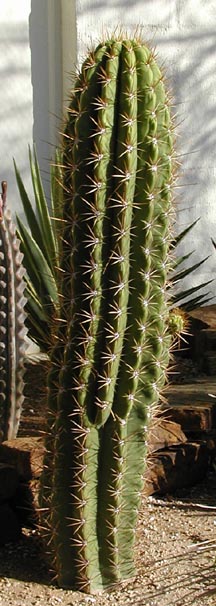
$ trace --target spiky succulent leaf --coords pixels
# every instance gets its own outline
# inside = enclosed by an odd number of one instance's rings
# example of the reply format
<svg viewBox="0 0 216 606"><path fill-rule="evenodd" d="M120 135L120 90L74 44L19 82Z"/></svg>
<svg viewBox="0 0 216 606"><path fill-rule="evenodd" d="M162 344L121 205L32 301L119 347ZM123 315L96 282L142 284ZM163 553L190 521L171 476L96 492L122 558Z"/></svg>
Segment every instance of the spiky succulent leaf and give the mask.
<svg viewBox="0 0 216 606"><path fill-rule="evenodd" d="M184 303L182 302L193 294L198 293L196 292L205 286L208 286L214 280L210 280L206 282L199 285L197 285L188 289L182 290L184 291L180 291L175 295L173 295L172 299L172 303L175 307L177 302L181 307ZM201 302L202 298L206 297L206 294L202 294L197 297L194 298L189 301L186 301L187 306L195 304L195 306L199 306L197 304ZM193 309L195 308L194 306Z"/></svg>
<svg viewBox="0 0 216 606"><path fill-rule="evenodd" d="M183 230L177 235L175 237L172 241L172 246L175 248L182 240L193 228L198 222L200 220L199 216L196 220L191 223Z"/></svg>
<svg viewBox="0 0 216 606"><path fill-rule="evenodd" d="M55 240L53 232L53 228L52 224L45 194L43 186L39 167L36 152L34 147L32 153L29 147L29 159L33 186L34 190L38 219L42 236L43 236L46 253L46 259L50 267L52 268L56 262L56 251Z"/></svg>
<svg viewBox="0 0 216 606"><path fill-rule="evenodd" d="M19 217L17 217L18 230L21 242L21 249L25 256L26 269L36 292L46 308L48 304L50 308L54 307L53 303L56 304L58 299L58 295L56 283L52 272L46 260L37 243L29 233L26 227Z"/></svg>
<svg viewBox="0 0 216 606"><path fill-rule="evenodd" d="M204 306L214 299L214 297L205 297L204 295L200 295L200 296L195 297L190 301L191 300L182 303L181 305L181 309L184 311L189 313L190 312L202 306Z"/></svg>
<svg viewBox="0 0 216 606"><path fill-rule="evenodd" d="M186 299L192 294L196 294L196 292L205 287L212 282L212 280L199 284L192 289L183 289L179 292L175 293L175 286L179 284L184 278L189 276L192 272L196 270L209 259L209 255L200 261L183 269L177 270L182 265L190 258L194 251L190 251L187 255L179 256L175 255L170 276L170 284L172 287L174 293L170 302L172 307L179 307L186 311L191 311L200 306L205 304L213 298L209 296L209 292L193 297L189 300ZM172 244L174 251L177 246L183 239L193 228L199 220L199 218L193 222L173 239Z"/></svg>
<svg viewBox="0 0 216 606"><path fill-rule="evenodd" d="M15 174L20 196L22 202L25 215L26 219L32 235L35 240L43 253L45 254L44 242L38 221L35 213L27 193L22 180L20 173L16 164L15 159L14 162Z"/></svg>
<svg viewBox="0 0 216 606"><path fill-rule="evenodd" d="M199 268L204 263L209 259L209 255L205 257L205 258L189 267L182 270L172 276L172 282L175 284L182 280L186 277L191 273ZM204 283L199 285L199 288L206 286L206 283Z"/></svg>
<svg viewBox="0 0 216 606"><path fill-rule="evenodd" d="M50 344L50 324L51 318L50 307L47 311L47 307L41 303L36 294L32 289L31 282L28 280L26 280L26 284L25 293L27 299L26 306L26 324L29 330L29 334L31 334L31 338L40 348L42 352L47 353L47 350ZM44 349L44 342L47 345Z"/></svg>
<svg viewBox="0 0 216 606"><path fill-rule="evenodd" d="M60 232L62 228L62 213L61 156L60 151L56 150L54 162L51 168L51 195L50 210L46 199L35 149L29 149L29 158L33 189L35 196L35 210L28 196L19 171L14 161L16 179L26 220L27 226L17 216L18 233L21 243L21 248L24 255L23 263L27 270L26 283L26 293L28 300L27 304L29 335L45 353L49 352L53 320L58 314L58 293L57 280L59 276L59 266Z"/></svg>
<svg viewBox="0 0 216 606"><path fill-rule="evenodd" d="M55 241L56 258L57 268L59 264L59 253L62 230L63 194L62 182L63 178L62 173L63 168L62 163L62 151L56 148L54 162L51 163L50 176L51 174L51 217L52 225Z"/></svg>

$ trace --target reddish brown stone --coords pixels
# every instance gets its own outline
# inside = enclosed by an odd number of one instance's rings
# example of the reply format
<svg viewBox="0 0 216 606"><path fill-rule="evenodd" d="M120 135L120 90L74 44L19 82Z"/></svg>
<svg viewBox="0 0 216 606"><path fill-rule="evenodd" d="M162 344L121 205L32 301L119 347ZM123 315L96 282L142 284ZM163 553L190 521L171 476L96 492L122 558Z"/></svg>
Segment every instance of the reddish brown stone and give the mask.
<svg viewBox="0 0 216 606"><path fill-rule="evenodd" d="M187 433L190 432L197 432L210 431L214 426L214 418L215 414L212 406L207 404L205 405L199 405L197 406L194 404L189 405L185 404L179 404L173 405L172 403L167 409L165 414L168 418L176 423L180 424L183 431Z"/></svg>
<svg viewBox="0 0 216 606"><path fill-rule="evenodd" d="M30 438L17 438L10 441L6 441L0 445L0 462L8 464L16 469L19 476L22 480L30 480L33 478L39 477L42 469L44 450L45 450L42 437L32 437Z"/></svg>
<svg viewBox="0 0 216 606"><path fill-rule="evenodd" d="M149 447L148 449L150 453L170 446L177 443L184 443L187 439L184 433L181 428L180 424L172 421L161 418L157 418L159 419L155 419L155 422L150 432L148 441Z"/></svg>
<svg viewBox="0 0 216 606"><path fill-rule="evenodd" d="M201 307L200 307L192 311L191 311L189 315L194 318L199 319L203 324L208 326L211 329L216 329L216 305L214 304L210 304L212 305L208 305Z"/></svg>
<svg viewBox="0 0 216 606"><path fill-rule="evenodd" d="M150 458L146 474L145 494L150 495L156 493L161 494L172 493L178 488L188 487L200 482L204 479L208 467L209 455L206 444L202 443L187 443L183 444L179 444L163 450L154 454Z"/></svg>

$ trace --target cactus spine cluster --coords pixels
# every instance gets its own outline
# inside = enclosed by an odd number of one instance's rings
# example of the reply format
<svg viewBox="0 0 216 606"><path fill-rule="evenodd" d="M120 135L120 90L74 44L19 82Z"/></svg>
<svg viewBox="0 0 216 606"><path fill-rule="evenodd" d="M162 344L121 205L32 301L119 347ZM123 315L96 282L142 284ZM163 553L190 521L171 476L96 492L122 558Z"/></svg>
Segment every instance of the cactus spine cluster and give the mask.
<svg viewBox="0 0 216 606"><path fill-rule="evenodd" d="M7 439L11 439L15 438L17 433L19 424L21 411L24 398L23 392L24 356L26 348L26 339L27 330L25 324L26 315L24 309L26 301L24 294L25 285L24 278L25 270L22 264L23 255L20 251L20 243L16 235L16 228L12 220L10 211L6 206L6 195L7 187L6 182L2 182L2 193L0 197L0 442Z"/></svg>
<svg viewBox="0 0 216 606"><path fill-rule="evenodd" d="M61 279L61 312L51 357L51 369L48 382L49 402L47 446L40 492L40 504L53 568L60 586L77 588L86 592L93 592L132 577L135 572L133 557L136 524L142 490L145 465L147 427L165 381L171 340L169 331L166 286L167 273L170 265L169 256L173 179L173 126L162 74L151 51L138 39L124 38L107 40L90 53L83 65L71 97L64 137L63 187L64 191L64 232L62 240Z"/></svg>

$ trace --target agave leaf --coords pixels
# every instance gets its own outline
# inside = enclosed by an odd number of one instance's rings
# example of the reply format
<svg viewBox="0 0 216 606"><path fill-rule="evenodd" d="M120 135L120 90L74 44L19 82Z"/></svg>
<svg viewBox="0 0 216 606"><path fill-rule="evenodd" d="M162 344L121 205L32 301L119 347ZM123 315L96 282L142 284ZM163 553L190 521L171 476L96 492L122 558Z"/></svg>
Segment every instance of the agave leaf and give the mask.
<svg viewBox="0 0 216 606"><path fill-rule="evenodd" d="M190 258L195 251L194 250L182 256L176 258L172 264L172 268L171 270L173 273L176 269L178 267L184 262Z"/></svg>
<svg viewBox="0 0 216 606"><path fill-rule="evenodd" d="M29 146L29 157L32 180L36 204L36 205L41 232L43 236L45 249L46 249L46 260L52 270L56 262L56 250L55 241L52 224L49 212L44 190L41 178L40 171L37 159L35 148L33 148L33 155Z"/></svg>
<svg viewBox="0 0 216 606"><path fill-rule="evenodd" d="M215 298L213 296L211 297L205 298L205 295L201 295L193 298L185 303L181 304L181 309L182 309L187 312L188 312L192 311L198 307L203 306L210 302L210 301Z"/></svg>
<svg viewBox="0 0 216 606"><path fill-rule="evenodd" d="M211 280L200 284L191 288L178 292L171 297L171 307L176 305L182 309L186 311L190 311L195 308L202 305L206 304L212 298L206 298L210 293L204 293L193 297L185 302L183 301L213 281ZM194 251L191 251L187 254L176 258L173 264L172 271L170 279L171 285L174 286L180 282L207 261L209 255L200 261L182 270L178 271L179 266L190 258ZM191 230L196 224L199 220L199 218L193 222L174 239L172 243L175 248L178 244Z"/></svg>
<svg viewBox="0 0 216 606"><path fill-rule="evenodd" d="M53 232L55 240L56 256L57 264L59 264L59 258L62 227L63 192L62 183L62 154L60 150L56 149L55 154L55 159L53 164L51 164L50 172L51 178L51 208L52 216L51 218L53 226Z"/></svg>
<svg viewBox="0 0 216 606"><path fill-rule="evenodd" d="M172 244L175 248L182 240L191 230L198 222L200 219L200 217L198 217L198 218L182 231L173 239Z"/></svg>
<svg viewBox="0 0 216 606"><path fill-rule="evenodd" d="M187 276L198 268L208 259L210 255L209 255L203 259L195 264L177 273L172 276L172 280L173 284L175 284L182 279ZM202 287L202 285L199 286Z"/></svg>
<svg viewBox="0 0 216 606"><path fill-rule="evenodd" d="M24 260L28 275L33 285L35 291L42 302L45 306L50 305L55 306L58 300L58 296L56 283L52 272L46 260L37 243L29 233L22 221L17 216L17 221L19 230L18 234L21 242L21 249L24 254Z"/></svg>
<svg viewBox="0 0 216 606"><path fill-rule="evenodd" d="M190 288L186 290L183 290L172 296L171 300L172 304L178 302L182 300L201 289L202 288L203 288L212 282L213 282L213 280L209 280L209 281L203 283Z"/></svg>
<svg viewBox="0 0 216 606"><path fill-rule="evenodd" d="M33 288L31 281L30 281L27 276L26 281L26 294L28 298L31 302L32 308L34 308L35 312L35 314L37 314L39 320L47 323L49 318L46 310L43 306L41 301L38 297Z"/></svg>
<svg viewBox="0 0 216 606"><path fill-rule="evenodd" d="M53 214L54 218L57 218L61 220L62 216L63 193L62 180L62 154L60 150L56 149L55 154L55 159L53 164L51 164L51 207Z"/></svg>
<svg viewBox="0 0 216 606"><path fill-rule="evenodd" d="M176 262L178 265L182 263L186 260L192 256L195 251L196 250L193 250L188 253L182 256L177 258L176 261Z"/></svg>
<svg viewBox="0 0 216 606"><path fill-rule="evenodd" d="M17 216L17 234L21 242L21 249L24 255L23 263L27 270L26 285L26 293L28 300L26 307L28 315L29 336L36 342L43 351L48 351L49 347L53 318L58 312L58 294L57 290L59 259L59 248L61 243L60 232L62 221L62 205L63 191L61 185L62 159L60 151L56 150L55 161L51 170L51 200L49 208L45 195L36 154L35 147L32 152L29 146L29 160L32 183L35 199L35 211L27 194L20 174L15 162L14 164L17 183L28 227L26 228L22 221Z"/></svg>
<svg viewBox="0 0 216 606"><path fill-rule="evenodd" d="M25 188L19 171L16 164L15 159L14 161L15 175L23 207L27 221L33 237L38 244L40 248L43 252L45 254L44 242L40 227L39 225L34 211Z"/></svg>
<svg viewBox="0 0 216 606"><path fill-rule="evenodd" d="M32 299L30 293L28 293L28 298L27 307L30 311L31 309L30 321L32 321L32 315L35 319L35 320L38 332L42 335L44 334L44 328L46 333L47 329L47 319L42 310L42 314L41 312L41 308L32 296Z"/></svg>
<svg viewBox="0 0 216 606"><path fill-rule="evenodd" d="M31 334L31 339L40 349L44 353L48 353L49 349L50 339L50 334L47 323L41 323L43 322L38 323L37 315L34 316L34 311L28 301L26 309L28 315L27 324L28 328Z"/></svg>
<svg viewBox="0 0 216 606"><path fill-rule="evenodd" d="M31 281L25 276L26 285L25 294L27 298L27 302L25 306L25 309L27 313L26 324L29 330L29 335L34 342L38 345L43 352L47 353L48 345L50 337L50 332L49 325L50 319L44 308L38 298L33 288Z"/></svg>

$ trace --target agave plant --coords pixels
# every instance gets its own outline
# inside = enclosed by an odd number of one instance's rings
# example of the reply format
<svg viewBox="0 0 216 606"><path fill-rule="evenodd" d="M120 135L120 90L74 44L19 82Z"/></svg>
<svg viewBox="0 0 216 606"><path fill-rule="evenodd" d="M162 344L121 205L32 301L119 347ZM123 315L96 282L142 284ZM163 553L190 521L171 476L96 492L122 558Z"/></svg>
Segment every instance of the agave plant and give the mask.
<svg viewBox="0 0 216 606"><path fill-rule="evenodd" d="M61 177L61 164L60 151L56 149L55 159L50 172L51 188L50 205L47 201L43 185L35 148L29 150L29 159L32 182L35 200L35 211L26 191L19 171L14 160L16 179L25 215L26 224L17 216L18 233L24 258L23 262L27 270L26 285L27 304L26 309L28 316L27 320L29 331L29 336L40 348L42 352L47 352L49 348L51 327L56 316L58 308L57 274L59 270L59 257L61 241L59 233L61 218L61 200L62 196Z"/></svg>
<svg viewBox="0 0 216 606"><path fill-rule="evenodd" d="M21 249L24 255L23 263L27 270L26 285L27 304L26 309L28 316L27 320L29 331L29 336L40 348L45 353L49 352L53 322L57 318L59 303L57 280L59 272L59 259L61 242L62 206L63 191L62 186L62 155L59 149L55 151L55 159L50 169L51 195L49 204L44 191L39 165L35 148L29 150L29 159L31 176L35 201L35 211L26 191L23 181L15 161L14 162L16 179L25 216L25 224L21 221L20 217L17 217L18 235L21 242ZM210 299L207 294L200 291L209 284L211 280L186 289L183 288L174 294L170 301L171 308L180 308L187 312L207 303ZM194 251L182 256L176 256L170 277L170 285L176 287L185 278L207 261L208 256L199 262L184 268L184 262L190 258ZM174 251L182 240L193 228L199 219L197 219L172 240L172 246ZM184 269L179 270L180 265Z"/></svg>
<svg viewBox="0 0 216 606"><path fill-rule="evenodd" d="M203 265L209 258L209 255L205 257L200 261L185 268L184 263L190 259L194 251L190 251L190 252L182 256L175 254L175 258L170 278L170 283L174 292L170 301L171 307L177 307L186 312L190 312L196 308L205 305L213 298L209 296L209 292L200 292L213 281L212 279L208 281L199 283L196 285L186 289L183 287L175 293L175 286L179 286L184 278L188 276ZM177 235L173 240L172 245L175 253L178 245L189 232L190 232L200 219L198 218ZM180 265L184 267L179 270Z"/></svg>

